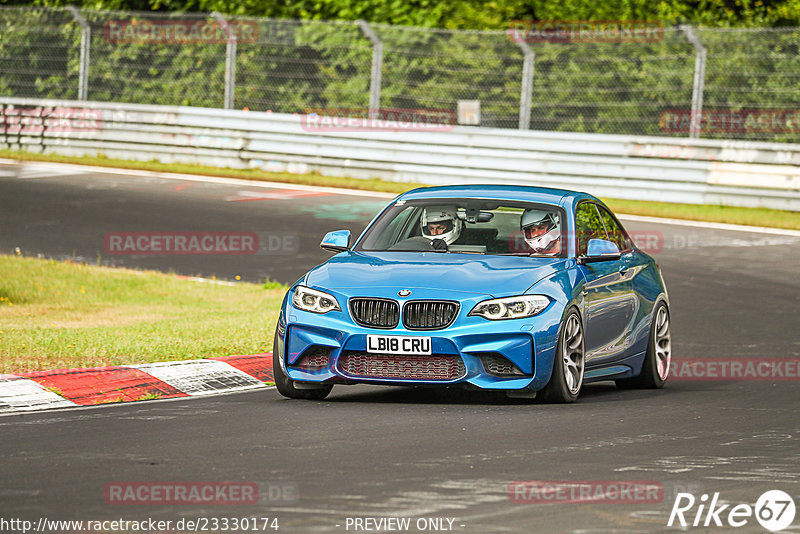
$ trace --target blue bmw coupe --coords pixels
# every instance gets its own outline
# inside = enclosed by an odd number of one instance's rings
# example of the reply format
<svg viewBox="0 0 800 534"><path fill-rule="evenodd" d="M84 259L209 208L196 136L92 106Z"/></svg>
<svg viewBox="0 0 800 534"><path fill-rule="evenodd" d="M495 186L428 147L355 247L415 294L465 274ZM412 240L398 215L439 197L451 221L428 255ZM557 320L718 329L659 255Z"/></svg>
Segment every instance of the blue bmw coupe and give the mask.
<svg viewBox="0 0 800 534"><path fill-rule="evenodd" d="M669 300L660 271L654 259L637 248L617 218L600 200L586 193L537 187L480 185L421 188L400 195L385 207L353 244L348 230L329 232L320 247L337 253L297 281L285 295L275 334L273 362L276 387L282 395L292 398L323 399L335 384L362 383L405 386L466 387L505 392L509 397L536 397L549 402L575 402L585 383L613 379L619 387L662 388L670 372L671 344Z"/></svg>

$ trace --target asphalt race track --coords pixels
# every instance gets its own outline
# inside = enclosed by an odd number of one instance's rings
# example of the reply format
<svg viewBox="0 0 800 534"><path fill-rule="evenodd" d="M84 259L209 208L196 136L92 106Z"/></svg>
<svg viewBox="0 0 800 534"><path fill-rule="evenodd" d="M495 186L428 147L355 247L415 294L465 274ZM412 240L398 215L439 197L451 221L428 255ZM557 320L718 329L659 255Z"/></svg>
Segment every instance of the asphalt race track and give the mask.
<svg viewBox="0 0 800 534"><path fill-rule="evenodd" d="M446 529L464 533L543 532L657 532L681 530L666 525L677 493L718 495L719 504L734 506L754 503L764 491L779 489L800 500L800 381L672 381L661 391L620 391L611 383L586 386L576 405L553 406L464 392L339 385L325 402L284 400L274 389L224 396L148 402L0 417L0 517L28 519L127 520L276 517L284 532L355 532L353 518L410 517L413 533L419 519L445 519L420 523L428 532ZM86 171L70 167L36 165L24 168L0 166L0 254L20 248L25 255L66 258L229 279L293 281L328 255L317 247L324 232L345 227L357 233L387 200L371 196L324 193L288 186L277 188ZM627 229L646 241L661 267L671 294L673 358L799 358L800 237L625 220ZM280 244L251 255L110 255L104 237L113 232L197 232L252 232ZM120 505L103 498L107 483L144 482L234 481L258 483L262 493L257 505ZM651 502L514 502L508 488L515 481L653 481L664 494ZM766 532L752 516L737 532ZM705 512L695 532L724 532L730 527L703 527ZM800 531L800 510L790 530ZM685 512L690 524L699 509Z"/></svg>
<svg viewBox="0 0 800 534"><path fill-rule="evenodd" d="M351 229L356 236L392 195L371 193L344 196L290 186L267 188L249 185L245 182L236 185L160 178L146 173L142 176L85 173L78 167L37 164L22 169L0 165L0 252L9 253L18 246L27 256L42 253L55 258L72 258L111 265L173 271L180 274L233 279L238 275L244 280L262 283L266 276L285 283L292 283L306 270L327 258L318 245L325 232L336 229ZM237 232L255 234L263 238L264 249L255 254L156 255L119 253L106 247L105 236L124 232Z"/></svg>

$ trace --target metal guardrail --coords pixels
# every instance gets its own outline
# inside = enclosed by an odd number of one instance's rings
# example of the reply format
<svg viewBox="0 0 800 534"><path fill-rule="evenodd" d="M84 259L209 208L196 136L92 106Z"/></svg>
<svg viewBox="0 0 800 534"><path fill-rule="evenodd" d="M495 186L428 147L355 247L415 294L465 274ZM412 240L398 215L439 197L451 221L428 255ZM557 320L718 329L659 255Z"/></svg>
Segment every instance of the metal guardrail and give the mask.
<svg viewBox="0 0 800 534"><path fill-rule="evenodd" d="M0 148L69 155L103 155L110 158L189 163L236 168L256 168L293 173L318 172L329 175L436 184L467 183L511 183L580 189L602 197L673 202L758 207L800 211L800 145L741 141L690 140L649 137L508 130L454 126L447 131L423 131L398 129L310 131L301 115L200 108L0 97Z"/></svg>

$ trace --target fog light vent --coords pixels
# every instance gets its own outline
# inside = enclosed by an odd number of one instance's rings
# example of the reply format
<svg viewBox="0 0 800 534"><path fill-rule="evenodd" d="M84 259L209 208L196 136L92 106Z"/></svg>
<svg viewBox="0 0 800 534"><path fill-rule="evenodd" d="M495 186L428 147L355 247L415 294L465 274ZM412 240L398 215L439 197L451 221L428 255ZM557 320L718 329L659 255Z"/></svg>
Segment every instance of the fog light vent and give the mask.
<svg viewBox="0 0 800 534"><path fill-rule="evenodd" d="M514 364L504 357L498 354L488 354L480 357L483 366L487 373L499 377L524 376L526 375Z"/></svg>
<svg viewBox="0 0 800 534"><path fill-rule="evenodd" d="M327 368L329 364L330 355L333 349L329 347L319 346L313 346L306 349L292 367L295 367L308 370L317 370Z"/></svg>

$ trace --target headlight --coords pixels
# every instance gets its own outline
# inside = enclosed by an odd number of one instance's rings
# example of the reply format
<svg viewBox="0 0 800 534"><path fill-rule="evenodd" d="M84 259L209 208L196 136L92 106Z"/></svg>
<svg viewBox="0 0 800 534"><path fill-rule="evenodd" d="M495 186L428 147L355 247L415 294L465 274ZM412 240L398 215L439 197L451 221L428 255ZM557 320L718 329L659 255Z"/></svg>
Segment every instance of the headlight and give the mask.
<svg viewBox="0 0 800 534"><path fill-rule="evenodd" d="M473 316L477 315L492 320L511 319L515 319L534 316L542 311L549 305L550 301L548 297L541 295L523 295L519 296L488 300L478 303L468 315Z"/></svg>
<svg viewBox="0 0 800 534"><path fill-rule="evenodd" d="M339 311L341 310L335 297L329 294L303 286L297 286L292 297L292 303L297 308L306 311L323 314L335 310Z"/></svg>

